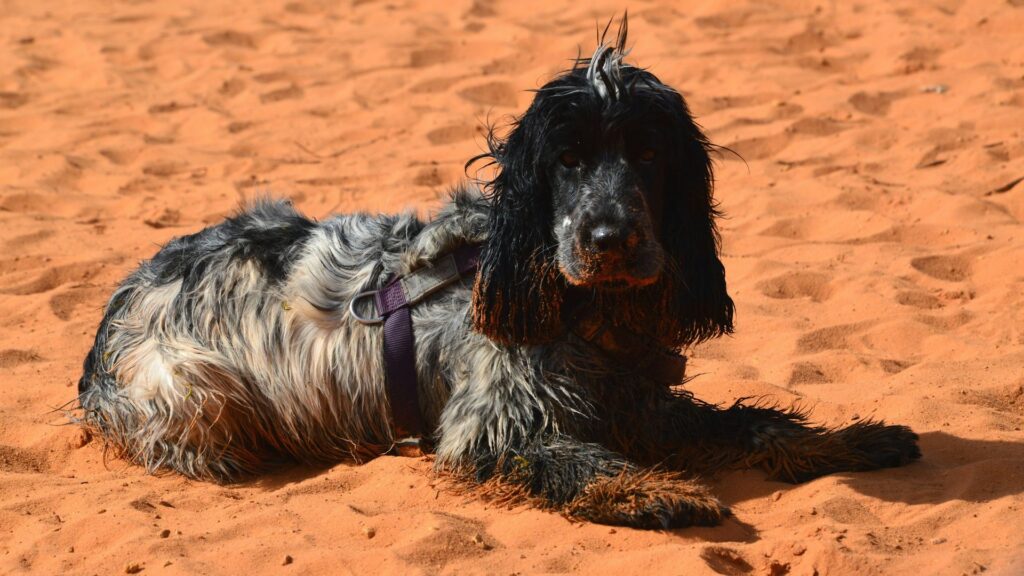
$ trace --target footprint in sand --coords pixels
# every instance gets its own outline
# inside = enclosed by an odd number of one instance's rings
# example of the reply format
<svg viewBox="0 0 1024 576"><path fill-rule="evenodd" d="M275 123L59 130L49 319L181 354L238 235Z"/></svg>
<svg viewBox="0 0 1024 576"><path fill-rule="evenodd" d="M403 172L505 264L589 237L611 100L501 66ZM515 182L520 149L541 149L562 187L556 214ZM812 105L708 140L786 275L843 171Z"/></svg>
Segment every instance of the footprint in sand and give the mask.
<svg viewBox="0 0 1024 576"><path fill-rule="evenodd" d="M43 272L33 279L24 283L6 287L0 289L0 293L14 295L28 295L47 292L67 283L88 281L99 274L105 266L105 262L82 262L53 267Z"/></svg>
<svg viewBox="0 0 1024 576"><path fill-rule="evenodd" d="M445 180L437 166L428 166L420 169L413 181L414 184L420 186L434 187L441 186L445 183Z"/></svg>
<svg viewBox="0 0 1024 576"><path fill-rule="evenodd" d="M749 94L718 96L714 96L706 100L698 100L701 109L706 113L736 108L743 108L759 106L770 102L776 97L767 93L762 93L758 94Z"/></svg>
<svg viewBox="0 0 1024 576"><path fill-rule="evenodd" d="M264 104L274 103L286 100L301 99L304 95L304 91L297 84L292 84L287 87L271 91L260 95L260 101Z"/></svg>
<svg viewBox="0 0 1024 576"><path fill-rule="evenodd" d="M142 170L144 174L161 178L169 178L189 171L189 166L186 162L169 160L158 160L145 165Z"/></svg>
<svg viewBox="0 0 1024 576"><path fill-rule="evenodd" d="M834 497L822 503L820 506L823 516L842 524L859 524L875 526L881 523L881 520L866 507L855 499L844 497Z"/></svg>
<svg viewBox="0 0 1024 576"><path fill-rule="evenodd" d="M227 131L232 134L236 134L247 130L253 126L253 123L248 121L234 121L229 123L227 127Z"/></svg>
<svg viewBox="0 0 1024 576"><path fill-rule="evenodd" d="M796 135L818 137L829 136L841 132L848 127L837 121L830 118L810 117L805 117L795 122L786 128L786 132Z"/></svg>
<svg viewBox="0 0 1024 576"><path fill-rule="evenodd" d="M479 133L480 128L476 126L460 124L441 127L431 130L425 135L432 145L445 145L461 141L473 139Z"/></svg>
<svg viewBox="0 0 1024 576"><path fill-rule="evenodd" d="M765 296L778 299L790 299L807 297L816 302L821 302L827 299L831 294L828 276L812 272L789 272L759 283L758 288Z"/></svg>
<svg viewBox="0 0 1024 576"><path fill-rule="evenodd" d="M34 193L15 193L5 196L0 202L0 210L11 212L29 213L36 212L49 212L52 208L52 202L42 195Z"/></svg>
<svg viewBox="0 0 1024 576"><path fill-rule="evenodd" d="M897 71L907 74L912 74L924 70L931 70L938 69L937 60L942 54L942 50L936 48L926 47L916 47L900 55L899 59L902 63Z"/></svg>
<svg viewBox="0 0 1024 576"><path fill-rule="evenodd" d="M491 2L487 0L474 0L470 8L465 12L464 17L472 17L483 18L492 17L497 14Z"/></svg>
<svg viewBox="0 0 1024 576"><path fill-rule="evenodd" d="M789 385L814 384L826 383L832 381L826 373L819 365L809 362L798 362L793 365L788 382Z"/></svg>
<svg viewBox="0 0 1024 576"><path fill-rule="evenodd" d="M732 30L743 26L752 20L756 20L756 17L760 11L751 7L749 8L739 8L710 15L696 18L695 22L698 27L715 30L724 31Z"/></svg>
<svg viewBox="0 0 1024 576"><path fill-rule="evenodd" d="M477 557L483 556L497 545L497 541L485 531L483 522L448 513L434 512L426 520L416 523L418 529L405 533L403 545L396 549L397 556L414 566L432 566L436 569L442 568L444 564L456 558Z"/></svg>
<svg viewBox="0 0 1024 576"><path fill-rule="evenodd" d="M218 93L227 97L232 97L237 95L244 91L246 85L244 80L237 78L232 78L230 79L224 80L218 90Z"/></svg>
<svg viewBox="0 0 1024 576"><path fill-rule="evenodd" d="M808 223L806 219L786 218L775 222L760 232L760 235L783 238L798 239L805 239L808 235Z"/></svg>
<svg viewBox="0 0 1024 576"><path fill-rule="evenodd" d="M974 319L974 315L970 312L966 310L962 310L956 313L944 316L919 315L916 319L920 322L926 325L939 330L947 332L963 326Z"/></svg>
<svg viewBox="0 0 1024 576"><path fill-rule="evenodd" d="M854 94L848 99L849 104L856 110L866 114L881 116L887 115L892 102L906 96L901 92L876 92L870 93L861 91Z"/></svg>
<svg viewBox="0 0 1024 576"><path fill-rule="evenodd" d="M139 156L141 149L109 148L99 150L99 154L115 165L122 166L130 164Z"/></svg>
<svg viewBox="0 0 1024 576"><path fill-rule="evenodd" d="M738 140L728 145L728 147L745 160L759 160L773 157L777 155L781 152L790 144L792 137L787 133Z"/></svg>
<svg viewBox="0 0 1024 576"><path fill-rule="evenodd" d="M1020 415L1024 415L1024 379L1019 382L1001 387L979 390L965 389L960 398L967 404L984 406L996 411Z"/></svg>
<svg viewBox="0 0 1024 576"><path fill-rule="evenodd" d="M64 321L70 320L81 307L88 305L98 310L102 307L104 301L109 291L108 287L89 284L80 284L72 287L68 291L52 295L49 301L50 308L56 317Z"/></svg>
<svg viewBox="0 0 1024 576"><path fill-rule="evenodd" d="M55 231L50 229L43 229L11 238L4 243L5 248L16 253L32 246L37 245L55 235ZM0 267L0 273L4 272L1 265Z"/></svg>
<svg viewBox="0 0 1024 576"><path fill-rule="evenodd" d="M452 50L445 45L440 47L434 47L415 50L411 52L409 65L413 68L424 68L447 62L452 61Z"/></svg>
<svg viewBox="0 0 1024 576"><path fill-rule="evenodd" d="M753 573L754 568L737 550L722 546L713 545L705 547L700 553L700 556L711 570L718 574L729 576L740 576Z"/></svg>
<svg viewBox="0 0 1024 576"><path fill-rule="evenodd" d="M847 347L847 338L863 326L856 324L848 324L846 325L839 325L818 329L807 333L800 337L797 342L797 351L804 354L813 353L827 350L842 349Z"/></svg>
<svg viewBox="0 0 1024 576"><path fill-rule="evenodd" d="M423 80L409 88L410 93L425 94L431 94L443 92L447 90L453 85L462 79L462 77L449 77L445 78L435 78Z"/></svg>
<svg viewBox="0 0 1024 576"><path fill-rule="evenodd" d="M914 362L894 359L882 359L880 362L880 366L885 373L890 374L896 374L908 368L914 364Z"/></svg>
<svg viewBox="0 0 1024 576"><path fill-rule="evenodd" d="M962 256L937 255L914 258L911 262L911 266L922 273L937 279L949 281L962 281L967 279L971 272L971 263L969 259Z"/></svg>
<svg viewBox="0 0 1024 576"><path fill-rule="evenodd" d="M935 309L942 308L944 305L940 299L934 296L924 292L904 291L896 295L897 302L902 305L923 309Z"/></svg>
<svg viewBox="0 0 1024 576"><path fill-rule="evenodd" d="M20 473L38 473L46 471L48 467L45 456L36 452L12 446L0 444L0 471Z"/></svg>
<svg viewBox="0 0 1024 576"><path fill-rule="evenodd" d="M147 111L151 115L157 115L168 114L188 109L195 108L196 104L187 104L174 101L163 103L150 106Z"/></svg>
<svg viewBox="0 0 1024 576"><path fill-rule="evenodd" d="M17 109L29 102L29 97L25 94L16 92L4 91L0 91L0 109Z"/></svg>
<svg viewBox="0 0 1024 576"><path fill-rule="evenodd" d="M323 11L323 8L313 3L301 2L290 2L285 5L285 10L290 13L307 15L319 13Z"/></svg>
<svg viewBox="0 0 1024 576"><path fill-rule="evenodd" d="M252 78L256 83L267 84L278 82L293 82L293 75L286 71L274 71L257 74L255 74Z"/></svg>
<svg viewBox="0 0 1024 576"><path fill-rule="evenodd" d="M493 106L506 107L515 107L517 104L517 91L511 84L501 81L495 81L466 88L457 93L463 98L474 103Z"/></svg>
<svg viewBox="0 0 1024 576"><path fill-rule="evenodd" d="M255 38L251 35L246 33L233 30L226 30L215 32L204 35L202 39L207 45L218 47L223 46L250 49L256 49L258 44Z"/></svg>
<svg viewBox="0 0 1024 576"><path fill-rule="evenodd" d="M8 370L28 363L37 362L42 360L41 356L33 350L7 349L0 351L0 369Z"/></svg>
<svg viewBox="0 0 1024 576"><path fill-rule="evenodd" d="M818 27L813 24L809 24L805 30L787 38L783 46L777 50L779 53L789 55L821 52L830 47L837 45L839 42L835 36Z"/></svg>

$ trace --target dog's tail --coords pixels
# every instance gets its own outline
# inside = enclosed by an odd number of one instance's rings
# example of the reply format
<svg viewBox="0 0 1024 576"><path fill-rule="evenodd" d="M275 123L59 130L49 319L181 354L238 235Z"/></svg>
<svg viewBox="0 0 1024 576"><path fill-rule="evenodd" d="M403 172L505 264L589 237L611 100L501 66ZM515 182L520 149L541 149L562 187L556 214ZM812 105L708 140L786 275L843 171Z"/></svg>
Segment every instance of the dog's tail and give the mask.
<svg viewBox="0 0 1024 576"><path fill-rule="evenodd" d="M124 304L125 295L120 288L111 299L107 306L92 346L83 363L83 371L78 383L77 411L69 414L70 419L106 442L111 439L117 440L118 436L111 428L110 423L119 421L110 414L119 411L118 385L107 357L107 345L112 323Z"/></svg>
<svg viewBox="0 0 1024 576"><path fill-rule="evenodd" d="M107 347L107 342L111 329L111 325L124 309L136 290L130 277L115 292L108 303L95 337L93 345L86 357L83 364L83 373L78 383L79 403L84 408L89 408L85 403L95 400L96 393L107 387L111 391L116 388L116 383L111 373Z"/></svg>

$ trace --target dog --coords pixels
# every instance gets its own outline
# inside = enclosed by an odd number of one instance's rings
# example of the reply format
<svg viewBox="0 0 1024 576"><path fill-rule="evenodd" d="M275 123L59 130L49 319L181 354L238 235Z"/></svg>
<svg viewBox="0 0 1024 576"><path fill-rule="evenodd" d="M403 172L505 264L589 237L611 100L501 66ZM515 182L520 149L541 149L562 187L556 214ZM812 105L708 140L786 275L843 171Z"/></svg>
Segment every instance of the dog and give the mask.
<svg viewBox="0 0 1024 576"><path fill-rule="evenodd" d="M683 97L648 71L626 63L626 22L615 38L542 87L504 139L489 133L489 152L470 161L492 161L496 176L481 187L462 184L429 222L412 215L340 215L315 223L284 202L263 201L222 223L171 241L118 286L107 306L79 383L81 422L150 473L168 469L196 479L230 483L288 462L315 464L365 460L393 451L410 431L399 426L397 406L411 400L392 396L386 337L370 297L394 279L440 269L438 262L458 250L475 250L476 268L405 308L415 336L411 354L413 409L433 450L437 469L478 485L481 493L524 499L584 521L653 529L718 524L730 511L694 478L701 473L739 465L764 469L772 479L799 483L829 473L897 467L920 457L916 435L907 427L866 420L838 429L809 425L805 414L756 401L717 406L699 401L679 386L685 381L683 349L733 331L734 310L720 256L710 144L692 117Z"/></svg>

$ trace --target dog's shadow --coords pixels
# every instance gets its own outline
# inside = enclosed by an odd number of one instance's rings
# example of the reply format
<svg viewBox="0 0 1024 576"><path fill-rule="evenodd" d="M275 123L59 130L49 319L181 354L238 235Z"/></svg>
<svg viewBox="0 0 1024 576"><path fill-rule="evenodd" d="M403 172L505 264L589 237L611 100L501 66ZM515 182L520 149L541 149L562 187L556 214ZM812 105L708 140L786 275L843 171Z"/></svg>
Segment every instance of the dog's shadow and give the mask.
<svg viewBox="0 0 1024 576"><path fill-rule="evenodd" d="M905 467L880 472L848 475L843 482L862 494L889 501L911 504L935 504L956 500L977 503L984 503L1004 497L1024 493L1024 442L973 439L963 438L942 432L930 432L921 435L920 444L923 456L921 460Z"/></svg>
<svg viewBox="0 0 1024 576"><path fill-rule="evenodd" d="M300 484L306 481L323 475L331 470L331 466L321 466L305 465L283 462L277 464L268 472L259 476L245 480L240 485L251 488L257 488L264 491L273 492Z"/></svg>
<svg viewBox="0 0 1024 576"><path fill-rule="evenodd" d="M828 478L838 477L841 483L861 494L884 501L912 504L936 504L956 500L979 503L995 500L1005 496L1024 493L1024 442L968 439L941 432L929 432L921 435L920 442L923 458L904 467L874 471L837 474ZM781 492L797 489L797 485L763 480L763 475L756 471L740 471L725 475L715 483L715 490L727 504L731 505Z"/></svg>
<svg viewBox="0 0 1024 576"><path fill-rule="evenodd" d="M922 459L903 467L875 471L837 474L828 476L861 494L884 501L911 504L935 504L956 500L979 503L1024 493L1024 442L967 439L942 432L929 432L921 435L920 444L923 455ZM762 472L754 470L744 470L725 474L712 483L712 489L726 505L734 507L747 501L799 489L799 485L766 480ZM741 520L741 514L727 518L720 526L709 528L695 527L669 531L687 539L695 538L711 543L750 543L758 541L760 537L756 527ZM276 491L324 474L330 469L295 465L279 469L246 484L265 490Z"/></svg>

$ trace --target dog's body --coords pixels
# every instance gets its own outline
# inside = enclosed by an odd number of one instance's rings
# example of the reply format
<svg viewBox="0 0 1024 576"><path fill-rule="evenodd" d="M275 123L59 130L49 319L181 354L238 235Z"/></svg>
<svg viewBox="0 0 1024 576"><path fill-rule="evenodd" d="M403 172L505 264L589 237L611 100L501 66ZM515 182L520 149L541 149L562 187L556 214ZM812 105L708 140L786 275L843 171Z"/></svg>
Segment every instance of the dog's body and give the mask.
<svg viewBox="0 0 1024 576"><path fill-rule="evenodd" d="M438 465L593 521L648 527L717 523L726 511L704 488L684 479L677 470L742 463L766 469L773 477L798 482L831 472L900 465L919 456L915 435L904 427L865 422L838 431L806 426L802 415L761 406L714 407L695 400L658 374L657 364L683 347L731 331L732 309L717 248L707 142L690 117L682 98L647 72L623 64L625 31L615 48L601 46L593 58L544 87L506 140L490 142L499 173L486 194L464 188L428 223L411 216L338 216L317 224L298 215L285 203L266 203L198 234L174 240L132 274L111 298L79 386L85 422L149 470L172 469L192 477L225 481L261 471L278 461L322 462L370 458L387 452L396 440L386 392L381 327L361 324L348 310L354 296L425 265L462 246L482 245L480 269L475 278L449 287L413 308L420 406L427 429L434 431Z"/></svg>

